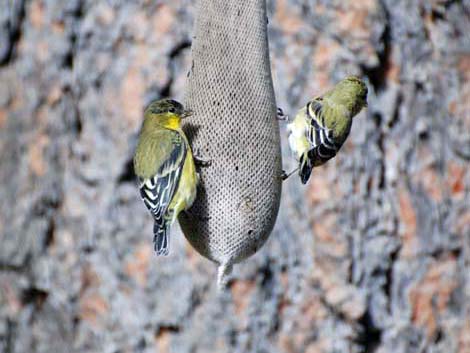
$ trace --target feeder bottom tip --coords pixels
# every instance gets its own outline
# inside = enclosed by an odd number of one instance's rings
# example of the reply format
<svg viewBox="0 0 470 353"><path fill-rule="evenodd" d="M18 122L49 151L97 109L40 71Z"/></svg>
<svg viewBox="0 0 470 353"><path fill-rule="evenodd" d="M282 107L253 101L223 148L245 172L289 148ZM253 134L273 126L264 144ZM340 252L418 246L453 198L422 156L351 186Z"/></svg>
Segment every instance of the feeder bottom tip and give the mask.
<svg viewBox="0 0 470 353"><path fill-rule="evenodd" d="M220 264L218 268L217 281L217 285L219 290L221 291L225 290L229 278L228 278L232 271L233 267L231 264Z"/></svg>

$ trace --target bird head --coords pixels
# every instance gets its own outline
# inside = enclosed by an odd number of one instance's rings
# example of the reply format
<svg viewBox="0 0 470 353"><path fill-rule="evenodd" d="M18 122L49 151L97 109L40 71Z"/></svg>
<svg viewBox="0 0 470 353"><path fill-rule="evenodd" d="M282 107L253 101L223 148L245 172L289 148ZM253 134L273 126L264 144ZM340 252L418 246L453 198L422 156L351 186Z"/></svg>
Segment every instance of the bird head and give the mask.
<svg viewBox="0 0 470 353"><path fill-rule="evenodd" d="M161 99L152 101L145 110L144 114L145 120L152 124L157 124L169 128L178 128L180 124L180 120L192 115L192 111L190 110L184 109L183 105L177 101L170 99Z"/></svg>
<svg viewBox="0 0 470 353"><path fill-rule="evenodd" d="M367 107L367 99L368 89L364 81L359 78L355 76L349 76L344 79L337 84L334 90L334 95L340 104L344 104L351 111L353 116L360 112L362 108Z"/></svg>

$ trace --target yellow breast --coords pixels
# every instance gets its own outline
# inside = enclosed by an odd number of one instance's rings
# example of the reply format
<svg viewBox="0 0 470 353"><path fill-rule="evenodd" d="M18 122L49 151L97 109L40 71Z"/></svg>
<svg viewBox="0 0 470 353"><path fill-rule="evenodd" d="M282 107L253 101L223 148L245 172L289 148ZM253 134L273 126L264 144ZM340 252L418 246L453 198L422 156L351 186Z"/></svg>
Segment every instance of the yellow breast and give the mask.
<svg viewBox="0 0 470 353"><path fill-rule="evenodd" d="M307 152L310 148L310 144L307 138L307 131L309 127L307 120L305 118L305 107L298 112L298 113L292 123L288 124L287 128L289 132L289 144L290 148L298 159L302 154Z"/></svg>

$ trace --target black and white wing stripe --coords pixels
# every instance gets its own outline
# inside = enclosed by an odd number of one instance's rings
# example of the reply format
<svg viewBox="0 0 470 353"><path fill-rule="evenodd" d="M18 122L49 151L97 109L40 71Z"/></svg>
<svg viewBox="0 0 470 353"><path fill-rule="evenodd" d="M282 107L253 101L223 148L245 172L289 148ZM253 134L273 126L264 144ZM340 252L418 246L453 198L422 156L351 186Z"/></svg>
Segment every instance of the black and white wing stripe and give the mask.
<svg viewBox="0 0 470 353"><path fill-rule="evenodd" d="M313 100L307 104L307 114L310 120L311 126L307 134L308 139L311 145L311 149L308 153L309 157L312 161L313 166L321 164L334 157L339 149L339 146L336 145L332 138L332 131L326 128L324 120L324 115L322 109L322 104L317 100Z"/></svg>
<svg viewBox="0 0 470 353"><path fill-rule="evenodd" d="M321 102L321 98L316 98L307 104L306 109L307 120L310 122L309 126L306 130L306 137L310 145L309 150L303 154L300 158L299 175L303 184L306 184L311 174L313 168L324 163L335 156L339 148L334 142L332 138L332 132L326 128L323 111L323 107Z"/></svg>
<svg viewBox="0 0 470 353"><path fill-rule="evenodd" d="M154 237L155 249L158 255L164 255L168 254L168 248L169 244L167 231L170 224L169 223L172 217L172 212L168 208L172 200L178 186L187 152L184 140L180 139L179 143L173 144L173 149L168 158L161 166L158 170L155 176L145 179L139 178L140 184L140 194L146 206L152 214L155 220L154 231Z"/></svg>

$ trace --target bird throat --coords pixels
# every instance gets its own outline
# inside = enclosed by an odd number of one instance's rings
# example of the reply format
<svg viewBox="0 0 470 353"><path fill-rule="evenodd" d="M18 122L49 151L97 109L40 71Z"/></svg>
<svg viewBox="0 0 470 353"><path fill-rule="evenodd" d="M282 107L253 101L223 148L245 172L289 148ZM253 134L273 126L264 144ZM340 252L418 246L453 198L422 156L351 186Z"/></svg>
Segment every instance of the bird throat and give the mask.
<svg viewBox="0 0 470 353"><path fill-rule="evenodd" d="M155 115L150 118L149 123L156 127L159 126L166 129L177 130L181 129L181 117L175 114L169 113L165 113L163 114Z"/></svg>
<svg viewBox="0 0 470 353"><path fill-rule="evenodd" d="M163 126L168 129L176 130L180 129L181 125L181 118L178 116L174 114L167 114L167 119L165 119Z"/></svg>

